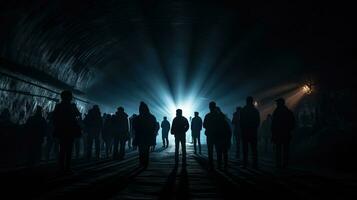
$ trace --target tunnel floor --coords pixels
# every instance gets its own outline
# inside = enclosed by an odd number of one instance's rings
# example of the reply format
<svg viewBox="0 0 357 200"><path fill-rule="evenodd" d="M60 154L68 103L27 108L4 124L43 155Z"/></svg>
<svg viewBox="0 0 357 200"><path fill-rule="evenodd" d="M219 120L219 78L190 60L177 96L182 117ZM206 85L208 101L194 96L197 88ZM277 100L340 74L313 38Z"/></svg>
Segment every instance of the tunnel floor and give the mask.
<svg viewBox="0 0 357 200"><path fill-rule="evenodd" d="M240 165L240 160L235 159L231 153L229 167L227 171L217 169L212 171L207 171L207 157L205 145L202 150L203 154L197 155L193 154L193 146L188 143L187 166L186 170L181 167L174 168L174 147L172 146L167 149L159 148L151 154L151 159L148 169L138 168L138 153L134 151L128 152L124 161L114 161L107 159L89 162L79 160L74 162L73 167L74 173L67 176L57 176L55 162L43 164L35 168L25 168L15 169L9 172L1 172L1 179L3 192L13 198L25 197L29 199L160 199L237 199L242 197L251 198L306 199L318 199L323 198L341 199L350 198L354 195L357 182L350 177L330 177L303 170L294 169L276 170L270 160L262 158L259 163L259 169L255 170L250 168L243 169Z"/></svg>

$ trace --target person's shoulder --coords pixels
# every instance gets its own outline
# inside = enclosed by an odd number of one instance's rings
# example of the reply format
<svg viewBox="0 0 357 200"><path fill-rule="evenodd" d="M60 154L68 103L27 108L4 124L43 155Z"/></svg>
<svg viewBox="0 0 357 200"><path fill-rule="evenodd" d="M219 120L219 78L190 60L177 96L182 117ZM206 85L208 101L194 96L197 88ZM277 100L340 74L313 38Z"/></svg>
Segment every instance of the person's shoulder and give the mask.
<svg viewBox="0 0 357 200"><path fill-rule="evenodd" d="M210 112L206 114L205 117L206 118L210 117L211 115L212 117L212 113Z"/></svg>

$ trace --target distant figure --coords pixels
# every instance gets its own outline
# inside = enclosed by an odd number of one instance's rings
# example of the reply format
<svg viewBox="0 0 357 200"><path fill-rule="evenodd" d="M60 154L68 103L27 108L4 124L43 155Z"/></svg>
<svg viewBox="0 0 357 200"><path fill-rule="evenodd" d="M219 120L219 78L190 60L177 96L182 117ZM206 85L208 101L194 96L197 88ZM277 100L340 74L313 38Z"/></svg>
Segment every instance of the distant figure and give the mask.
<svg viewBox="0 0 357 200"><path fill-rule="evenodd" d="M156 118L151 114L149 109L147 105L143 102L141 102L139 108L139 115L133 119L133 128L135 132L135 136L134 140L133 145L138 146L139 151L140 165L142 167L147 168L149 163L149 153L151 142L156 133Z"/></svg>
<svg viewBox="0 0 357 200"><path fill-rule="evenodd" d="M272 141L276 146L276 166L279 168L284 167L282 168L286 168L288 164L289 156L289 146L291 138L291 133L295 126L295 118L293 112L286 107L285 105L285 101L283 98L279 98L276 102L277 103L277 107L274 112L272 118L272 123L271 127L272 135Z"/></svg>
<svg viewBox="0 0 357 200"><path fill-rule="evenodd" d="M136 150L137 146L133 145L133 143L135 136L135 131L133 127L133 122L135 118L136 116L137 118L137 114L133 114L129 119L129 134L130 140L129 138L128 143L130 143L129 147L130 147L134 150Z"/></svg>
<svg viewBox="0 0 357 200"><path fill-rule="evenodd" d="M113 118L114 122L114 143L113 158L116 159L124 159L126 142L127 141L129 136L129 132L128 115L124 112L124 108L123 107L119 107L116 113Z"/></svg>
<svg viewBox="0 0 357 200"><path fill-rule="evenodd" d="M198 112L194 112L194 117L191 122L191 129L193 141L194 147L194 152L196 155L197 151L197 142L198 144L199 154L201 154L201 146L200 135L202 128L202 120L199 116L199 114Z"/></svg>
<svg viewBox="0 0 357 200"><path fill-rule="evenodd" d="M113 141L113 135L114 137L113 130L113 116L112 116L109 114L104 114L103 117L103 122L102 137L104 142L105 148L105 152L106 158L109 158L110 150L111 152Z"/></svg>
<svg viewBox="0 0 357 200"><path fill-rule="evenodd" d="M203 126L205 129L205 134L207 139L208 157L208 167L209 169L213 169L214 165L213 164L213 153L215 134L216 136L218 131L219 133L219 131L216 124L217 120L219 117L216 107L216 103L212 101L212 102L209 103L209 107L210 111L208 114L207 113L204 119Z"/></svg>
<svg viewBox="0 0 357 200"><path fill-rule="evenodd" d="M167 119L167 117L164 117L162 123L161 122L162 136L163 146L164 148L168 148L169 145L168 134L170 130L170 123ZM166 143L166 147L165 145Z"/></svg>
<svg viewBox="0 0 357 200"><path fill-rule="evenodd" d="M258 162L257 141L257 133L260 122L260 116L259 112L255 107L253 103L254 101L252 97L247 97L246 101L246 105L243 109L242 107L241 113L240 124L242 133L243 151L243 167L247 167L248 157L248 145L250 145L252 151L253 159L253 168L257 168L258 166Z"/></svg>
<svg viewBox="0 0 357 200"><path fill-rule="evenodd" d="M42 107L37 105L35 113L33 116L29 117L25 125L27 133L27 141L29 145L28 148L29 157L28 158L28 164L31 166L37 164L41 161L42 155L42 146L44 139L46 135L47 123L44 117L43 118Z"/></svg>
<svg viewBox="0 0 357 200"><path fill-rule="evenodd" d="M222 158L224 162L224 169L227 170L228 168L228 151L231 145L231 138L232 134L230 125L230 121L222 112L219 107L216 107L218 116L216 123L216 125L219 131L217 131L215 136L214 137L216 150L217 156L217 164L219 169L221 168L222 162Z"/></svg>
<svg viewBox="0 0 357 200"><path fill-rule="evenodd" d="M72 99L72 93L69 91L63 91L61 94L61 102L57 104L54 110L53 117L54 133L54 137L59 140L59 146L60 150L59 155L59 165L61 172L70 172L73 144L74 139L80 136L81 130L77 120L80 118L80 113L77 108L75 104L71 103Z"/></svg>
<svg viewBox="0 0 357 200"><path fill-rule="evenodd" d="M268 147L270 143L271 137L271 131L272 115L270 114L268 114L267 117L262 123L260 130L260 137L262 141L262 145L263 151L268 152Z"/></svg>
<svg viewBox="0 0 357 200"><path fill-rule="evenodd" d="M241 135L240 118L240 112L242 108L241 107L237 107L235 112L234 112L232 120L233 130L234 139L236 144L236 158L240 158L241 139Z"/></svg>
<svg viewBox="0 0 357 200"><path fill-rule="evenodd" d="M95 158L98 160L100 156L100 135L102 130L103 122L101 115L101 113L98 105L94 105L88 112L87 116L86 117L83 122L88 135L87 136L87 149L86 153L88 161L90 158L91 160L93 144L94 141L95 147Z"/></svg>
<svg viewBox="0 0 357 200"><path fill-rule="evenodd" d="M179 160L179 146L181 142L182 156L182 166L185 167L186 165L186 133L189 128L189 124L187 119L186 118L182 116L182 111L181 109L177 109L176 112L176 117L174 118L172 123L171 134L175 136L175 164L177 167Z"/></svg>

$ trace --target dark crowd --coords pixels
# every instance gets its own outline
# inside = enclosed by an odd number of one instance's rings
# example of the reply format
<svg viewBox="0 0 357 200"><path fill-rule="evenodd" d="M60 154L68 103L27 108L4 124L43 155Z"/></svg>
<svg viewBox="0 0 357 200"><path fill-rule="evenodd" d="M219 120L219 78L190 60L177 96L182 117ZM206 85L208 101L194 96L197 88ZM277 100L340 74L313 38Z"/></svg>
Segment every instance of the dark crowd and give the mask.
<svg viewBox="0 0 357 200"><path fill-rule="evenodd" d="M115 114L101 113L99 106L95 104L83 117L73 100L71 91L62 91L61 96L61 102L57 104L52 112L45 114L42 107L38 106L32 116L27 119L26 123L20 125L11 121L11 114L8 109L2 110L0 118L0 128L1 132L0 139L1 166L25 165L31 168L45 162L50 162L57 160L60 173L71 173L71 160L76 159L96 160L105 159L123 160L127 151L139 150L139 165L144 168L148 167L150 159L150 152L155 151L157 137L161 128L163 148L169 148L169 133L175 137L175 167L180 163L180 155L179 151L181 146L181 165L186 168L186 133L190 128L192 135L192 141L194 148L194 154L202 154L201 143L201 130L205 129L204 133L207 139L208 169L214 169L214 151L216 152L217 168L227 169L230 149L234 147L235 157L240 160L242 154L242 168L250 165L254 168L258 168L258 141L264 150L268 151L274 143L275 161L277 168L287 168L289 159L289 146L291 138L291 133L295 126L295 119L293 113L285 105L285 100L281 98L276 99L276 110L261 123L260 113L254 104L254 98L247 97L245 107L237 107L231 120L223 113L218 105L213 101L209 103L209 111L202 120L198 112L194 112L194 116L190 121L183 116L181 108L176 110L176 116L171 123L164 116L161 124L151 112L147 104L141 102L139 106L139 113L129 117L124 108L119 106ZM250 163L248 158L253 158Z"/></svg>

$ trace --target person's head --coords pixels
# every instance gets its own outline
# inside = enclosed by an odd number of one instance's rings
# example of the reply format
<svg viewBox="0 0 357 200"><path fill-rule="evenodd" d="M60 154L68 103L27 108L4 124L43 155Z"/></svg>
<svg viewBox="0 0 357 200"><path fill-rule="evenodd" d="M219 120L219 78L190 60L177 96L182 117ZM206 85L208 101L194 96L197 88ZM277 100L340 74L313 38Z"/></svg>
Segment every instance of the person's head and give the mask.
<svg viewBox="0 0 357 200"><path fill-rule="evenodd" d="M124 108L120 106L120 107L117 108L117 112L120 113L124 113Z"/></svg>
<svg viewBox="0 0 357 200"><path fill-rule="evenodd" d="M144 114L148 114L150 112L148 107L147 104L146 104L143 102L141 102L139 108L139 113L140 115Z"/></svg>
<svg viewBox="0 0 357 200"><path fill-rule="evenodd" d="M43 108L41 106L37 106L35 111L35 115L38 116L42 116L42 114Z"/></svg>
<svg viewBox="0 0 357 200"><path fill-rule="evenodd" d="M216 103L213 101L212 100L209 104L209 108L212 113L216 108Z"/></svg>
<svg viewBox="0 0 357 200"><path fill-rule="evenodd" d="M68 90L65 90L61 92L61 99L62 101L67 103L71 102L73 97L72 92Z"/></svg>
<svg viewBox="0 0 357 200"><path fill-rule="evenodd" d="M165 120L166 122L167 118L166 115L165 117L164 115L163 120Z"/></svg>
<svg viewBox="0 0 357 200"><path fill-rule="evenodd" d="M252 96L248 96L246 99L246 105L253 105L254 100Z"/></svg>
<svg viewBox="0 0 357 200"><path fill-rule="evenodd" d="M98 105L94 105L92 109L98 111L100 110Z"/></svg>
<svg viewBox="0 0 357 200"><path fill-rule="evenodd" d="M182 110L181 109L177 109L176 112L176 116L179 116L177 117L182 116Z"/></svg>
<svg viewBox="0 0 357 200"><path fill-rule="evenodd" d="M197 117L199 116L199 112L194 112L194 116Z"/></svg>
<svg viewBox="0 0 357 200"><path fill-rule="evenodd" d="M269 113L267 116L267 119L271 119L272 117L271 113L270 115Z"/></svg>
<svg viewBox="0 0 357 200"><path fill-rule="evenodd" d="M276 103L278 107L284 106L285 104L285 99L284 98L280 98L276 100Z"/></svg>

